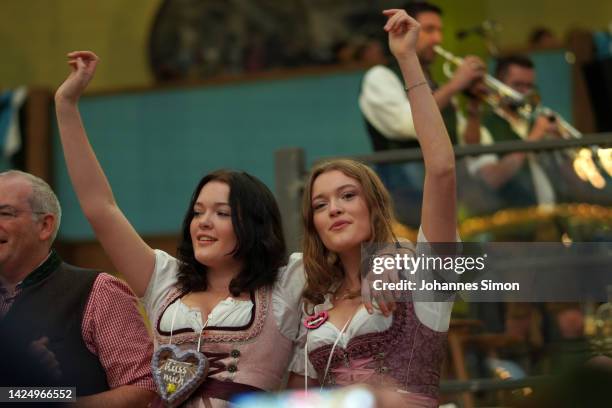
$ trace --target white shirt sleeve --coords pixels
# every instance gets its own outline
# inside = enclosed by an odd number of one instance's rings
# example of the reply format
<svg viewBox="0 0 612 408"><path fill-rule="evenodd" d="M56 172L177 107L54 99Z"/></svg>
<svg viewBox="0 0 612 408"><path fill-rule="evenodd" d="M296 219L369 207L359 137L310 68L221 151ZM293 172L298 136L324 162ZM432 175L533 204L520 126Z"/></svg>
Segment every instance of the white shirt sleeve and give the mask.
<svg viewBox="0 0 612 408"><path fill-rule="evenodd" d="M359 97L359 105L362 113L373 126L386 137L393 140L403 140L416 139L416 133L409 103L402 83L395 73L385 66L377 65L366 72Z"/></svg>
<svg viewBox="0 0 612 408"><path fill-rule="evenodd" d="M453 302L449 301L441 302L415 301L414 304L415 313L420 322L429 328L436 331L441 332L448 331L453 307ZM431 250L428 244L429 243L421 227L418 233L416 251L417 256L423 254L426 256L431 255ZM428 273L426 271L421 270L417 272L417 278L419 273ZM460 242L459 234L456 235L457 242ZM424 278L418 278L419 281Z"/></svg>
<svg viewBox="0 0 612 408"><path fill-rule="evenodd" d="M496 164L498 161L498 156L495 154L485 154L475 157L468 157L466 160L466 165L468 172L471 176L476 176L480 169L486 165L491 164ZM483 145L493 145L493 139L489 131L485 126L481 126L480 131L480 137L481 135L480 144ZM461 134L465 133L465 126L458 125Z"/></svg>
<svg viewBox="0 0 612 408"><path fill-rule="evenodd" d="M169 292L178 282L179 260L161 250L155 249L155 261L154 270L144 295L141 300L148 316L153 325L158 311Z"/></svg>
<svg viewBox="0 0 612 408"><path fill-rule="evenodd" d="M280 332L287 338L294 341L298 335L301 314L300 309L300 302L306 279L302 259L302 253L294 253L290 257L287 265L279 270L279 275L275 284L272 297L272 304L274 316Z"/></svg>

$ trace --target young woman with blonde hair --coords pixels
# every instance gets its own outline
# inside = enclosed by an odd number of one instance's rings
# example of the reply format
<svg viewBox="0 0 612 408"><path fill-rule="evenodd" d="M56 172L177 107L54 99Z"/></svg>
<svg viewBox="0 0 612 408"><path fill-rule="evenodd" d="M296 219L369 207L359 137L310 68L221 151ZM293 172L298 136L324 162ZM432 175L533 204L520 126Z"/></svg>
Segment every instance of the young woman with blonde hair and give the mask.
<svg viewBox="0 0 612 408"><path fill-rule="evenodd" d="M335 160L321 164L314 168L306 185L303 204L304 240L304 266L306 274L306 286L303 296L304 305L301 346L296 352L290 367L293 372L291 382L294 386L307 379L309 383L324 386L363 383L388 387L398 392L410 406L436 407L441 365L446 349L446 339L452 302L411 302L397 303L391 316L387 316L378 309L368 315L361 296L362 279L360 272L362 243L393 243L395 238L391 229L393 213L389 194L376 174L365 165L349 160ZM417 253L428 252L427 242L456 242L455 163L453 149L438 109L422 71L415 51L420 25L403 10L393 9L382 12L389 18L385 27L389 35L389 45L401 68L426 168L421 222L416 249Z"/></svg>

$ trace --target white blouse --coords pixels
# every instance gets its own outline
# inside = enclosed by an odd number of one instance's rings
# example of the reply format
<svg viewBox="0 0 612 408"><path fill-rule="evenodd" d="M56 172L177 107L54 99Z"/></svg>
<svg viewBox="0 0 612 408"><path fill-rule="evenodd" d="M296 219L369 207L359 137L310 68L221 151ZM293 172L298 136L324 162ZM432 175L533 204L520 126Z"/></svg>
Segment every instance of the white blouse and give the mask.
<svg viewBox="0 0 612 408"><path fill-rule="evenodd" d="M342 327L337 327L328 321L324 322L321 326L314 330L307 330L301 323L297 342L289 369L297 374L306 375L304 355L305 351L304 344L308 341L308 350L312 351L324 345L331 344L338 340L337 346L345 348L350 340L355 337L363 334L381 332L388 329L392 323L392 315L385 317L375 304L374 312L371 316L362 304L341 334ZM448 330L453 304L452 302L432 302L414 301L414 307L415 313L420 322L432 330L444 332ZM430 253L428 242L422 230L419 229L416 248L416 254L426 254ZM315 313L333 308L332 295L328 293L323 304L316 305L313 309ZM307 375L312 378L317 379L317 374L309 360ZM302 310L302 321L308 315ZM400 276L401 280L408 277ZM401 247L407 247L403 242Z"/></svg>
<svg viewBox="0 0 612 408"><path fill-rule="evenodd" d="M250 321L253 304L250 300L235 299L230 296L217 304L205 319L202 318L200 310L186 305L180 299L169 306L164 312L161 318L160 325L163 331L177 330L187 328L200 332L205 321L208 326L225 327L238 327L246 325ZM294 253L290 257L287 265L279 269L277 279L272 292L272 303L274 316L281 333L290 340L294 341L298 333L300 310L299 304L305 281L301 253ZM161 250L155 250L155 267L145 294L141 300L144 306L150 321L151 327L155 327L159 310L169 293L178 283L179 260ZM174 327L171 326L174 317Z"/></svg>

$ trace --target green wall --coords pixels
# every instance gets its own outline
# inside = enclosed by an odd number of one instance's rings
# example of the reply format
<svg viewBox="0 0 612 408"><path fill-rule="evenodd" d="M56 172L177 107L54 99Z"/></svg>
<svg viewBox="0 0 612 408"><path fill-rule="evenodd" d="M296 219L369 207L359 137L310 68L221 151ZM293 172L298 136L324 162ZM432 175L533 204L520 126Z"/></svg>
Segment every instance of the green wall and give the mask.
<svg viewBox="0 0 612 408"><path fill-rule="evenodd" d="M486 0L485 5L485 12L488 18L498 21L503 25L503 31L500 37L500 46L510 48L520 48L526 46L529 33L536 26L545 26L551 29L559 40L563 40L567 31L577 27L590 30L605 30L612 21L612 2L604 0L514 0L510 1L498 0ZM470 5L471 1L456 2ZM482 2L478 0L479 6Z"/></svg>
<svg viewBox="0 0 612 408"><path fill-rule="evenodd" d="M20 85L37 85L55 89L68 72L64 56L68 51L86 49L94 50L102 60L90 90L110 89L148 85L153 82L147 61L147 50L148 34L157 10L163 0L115 0L93 1L71 0L0 0L0 40L2 44L3 60L7 62L0 65L0 87L14 87ZM485 0L472 1L469 8L464 7L462 2L446 0L435 2L445 9L447 32L452 33L457 28L474 25L485 18ZM463 53L467 51L481 52L483 48L477 41L469 41L456 48L452 35L447 35L448 48Z"/></svg>
<svg viewBox="0 0 612 408"><path fill-rule="evenodd" d="M156 12L162 0L114 0L94 1L72 0L0 0L0 39L3 61L0 65L0 87L14 87L20 85L41 85L53 89L62 81L67 71L63 56L69 51L79 49L94 49L102 59L92 90L147 85L152 84L152 77L147 65L146 49L149 31ZM484 48L482 43L476 36L458 44L454 36L455 30L473 26L489 17L501 23L504 29L500 36L500 46L514 48L524 46L529 32L534 26L543 24L549 27L561 38L567 30L573 27L581 27L591 29L605 29L612 19L612 2L601 0L584 0L578 3L573 0L439 0L433 2L444 8L446 32L445 47L458 55L469 53L483 54Z"/></svg>
<svg viewBox="0 0 612 408"><path fill-rule="evenodd" d="M203 173L218 167L241 168L252 172L273 187L273 151L279 147L296 146L306 147L309 158L333 155L367 153L370 149L356 101L361 73L339 76L330 75L319 77L171 91L162 91L91 96L83 99L82 108L92 141L117 193L117 199L139 231L145 234L175 233L193 185ZM152 78L147 66L146 48L150 27L161 0L111 0L99 1L55 0L0 0L0 34L3 62L0 66L0 87L43 85L53 90L66 76L65 52L77 49L94 49L102 60L91 89L103 90L150 85ZM556 1L441 0L436 2L445 10L445 47L458 55L473 53L484 55L484 45L475 37L459 43L454 37L455 30L473 26L487 18L496 19L504 25L503 45L513 46L524 43L528 30L543 22L559 33L575 24L596 28L603 27L612 16L612 2L588 0L582 2L579 11L570 0ZM66 175L60 150L56 139L54 157L59 195L67 212L61 235L67 239L88 238L92 236L79 208Z"/></svg>
<svg viewBox="0 0 612 408"><path fill-rule="evenodd" d="M172 234L177 232L192 190L201 176L217 168L242 169L254 174L274 190L274 150L286 147L303 147L309 161L326 156L365 154L371 150L357 103L359 87L363 72L350 74L317 76L295 79L199 88L84 97L81 102L81 111L93 146L109 178L119 204L138 231L146 235ZM69 240L92 238L92 233L82 214L66 172L61 147L55 134L54 147L55 187L64 210L60 237Z"/></svg>
<svg viewBox="0 0 612 408"><path fill-rule="evenodd" d="M14 87L19 85L42 86L55 89L68 72L65 55L69 51L86 49L93 50L102 58L92 89L104 89L149 84L151 79L146 60L146 50L149 29L161 0L105 0L101 1L81 0L0 0L0 41L2 53L2 63L0 67L0 87Z"/></svg>

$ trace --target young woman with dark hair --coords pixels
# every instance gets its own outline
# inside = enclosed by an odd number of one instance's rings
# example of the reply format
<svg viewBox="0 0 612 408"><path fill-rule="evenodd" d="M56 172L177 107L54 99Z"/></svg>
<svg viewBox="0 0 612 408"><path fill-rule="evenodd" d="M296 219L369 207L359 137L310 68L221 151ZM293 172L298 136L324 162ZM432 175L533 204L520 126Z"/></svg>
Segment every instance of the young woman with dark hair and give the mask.
<svg viewBox="0 0 612 408"><path fill-rule="evenodd" d="M324 386L363 383L389 388L399 394L408 407L436 407L441 365L444 356L452 303L413 301L397 304L391 317L378 311L368 314L360 294L363 285L360 272L362 243L392 243L396 240L391 229L393 214L389 194L376 174L365 165L351 160L333 160L314 167L306 184L303 201L304 245L304 268L307 276L306 283L300 341L290 367L294 374L290 380L291 385L308 383ZM426 169L420 229L414 254L429 253L426 242L456 242L456 216L455 165L453 149L437 106L424 76L415 51L420 25L403 10L384 10L388 20L384 28L388 32L390 49L399 63L424 159Z"/></svg>
<svg viewBox="0 0 612 408"><path fill-rule="evenodd" d="M71 73L55 94L58 125L69 174L81 206L97 237L119 273L123 275L137 296L141 297L151 323L157 351L152 362L160 396L175 405L189 395L188 406L225 406L232 396L240 392L278 389L286 372L299 323L298 303L304 280L300 254L292 256L287 263L279 210L272 194L264 184L248 173L222 170L203 177L194 190L183 223L178 259L163 251L152 249L138 234L118 207L109 184L90 145L79 114L78 101L94 74L98 58L93 52L83 51L68 54ZM186 353L196 362L186 370L197 373L194 381L165 381L183 369L180 354ZM209 365L207 371L201 366L202 354L207 357ZM176 367L175 371L169 372L169 360Z"/></svg>
<svg viewBox="0 0 612 408"><path fill-rule="evenodd" d="M225 183L229 188L229 213L236 237L236 247L232 249L234 258L242 260L243 267L230 283L229 292L234 296L240 296L240 293L255 290L260 287L272 285L276 280L279 268L287 264L285 243L283 236L280 213L273 195L263 183L248 173L225 170L219 170L205 176L197 185L190 201L183 223L180 243L178 249L178 258L181 262L179 268L178 283L185 292L205 291L208 287L207 278L207 267L197 261L192 240L191 227L192 221L203 215L198 208L198 197L203 187L213 181Z"/></svg>

